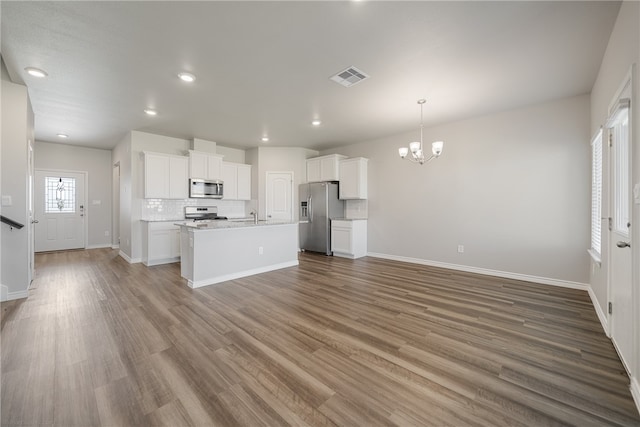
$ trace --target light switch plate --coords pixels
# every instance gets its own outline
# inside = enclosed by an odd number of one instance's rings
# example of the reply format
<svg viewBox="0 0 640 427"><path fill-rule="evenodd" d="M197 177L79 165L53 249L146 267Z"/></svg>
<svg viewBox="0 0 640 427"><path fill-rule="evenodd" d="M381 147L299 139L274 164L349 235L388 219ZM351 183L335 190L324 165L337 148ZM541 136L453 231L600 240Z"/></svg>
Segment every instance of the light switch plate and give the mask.
<svg viewBox="0 0 640 427"><path fill-rule="evenodd" d="M634 186L633 191L634 203L636 204L640 204L640 183L636 183Z"/></svg>
<svg viewBox="0 0 640 427"><path fill-rule="evenodd" d="M3 195L1 198L1 205L4 206L12 206L12 197L8 195Z"/></svg>

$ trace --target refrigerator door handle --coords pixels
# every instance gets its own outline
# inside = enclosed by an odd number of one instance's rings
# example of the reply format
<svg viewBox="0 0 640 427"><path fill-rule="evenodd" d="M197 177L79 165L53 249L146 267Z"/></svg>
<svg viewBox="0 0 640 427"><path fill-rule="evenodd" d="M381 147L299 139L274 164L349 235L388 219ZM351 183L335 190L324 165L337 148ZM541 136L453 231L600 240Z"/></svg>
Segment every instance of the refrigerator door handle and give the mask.
<svg viewBox="0 0 640 427"><path fill-rule="evenodd" d="M309 223L313 222L313 211L312 202L312 198L311 194L308 198L308 213Z"/></svg>

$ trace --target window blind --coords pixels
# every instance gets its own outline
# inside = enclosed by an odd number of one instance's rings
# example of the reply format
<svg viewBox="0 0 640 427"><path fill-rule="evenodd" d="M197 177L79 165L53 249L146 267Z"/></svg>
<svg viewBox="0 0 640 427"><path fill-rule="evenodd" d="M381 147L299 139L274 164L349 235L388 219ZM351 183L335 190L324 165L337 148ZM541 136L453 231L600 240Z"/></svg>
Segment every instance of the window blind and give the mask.
<svg viewBox="0 0 640 427"><path fill-rule="evenodd" d="M602 154L602 130L601 128L592 140L592 185L591 228L591 249L597 256L601 256L602 216Z"/></svg>

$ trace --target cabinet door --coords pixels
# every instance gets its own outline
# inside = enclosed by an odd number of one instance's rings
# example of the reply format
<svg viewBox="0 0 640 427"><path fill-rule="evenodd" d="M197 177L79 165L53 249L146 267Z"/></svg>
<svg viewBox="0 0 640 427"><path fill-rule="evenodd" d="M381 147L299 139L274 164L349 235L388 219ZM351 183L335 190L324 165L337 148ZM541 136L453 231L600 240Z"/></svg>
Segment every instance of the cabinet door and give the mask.
<svg viewBox="0 0 640 427"><path fill-rule="evenodd" d="M224 188L223 199L228 200L237 200L237 166L234 164L223 162L221 167L222 175L222 179L224 183Z"/></svg>
<svg viewBox="0 0 640 427"><path fill-rule="evenodd" d="M322 158L320 161L320 181L339 181L338 163L338 159L334 157L329 157L327 158Z"/></svg>
<svg viewBox="0 0 640 427"><path fill-rule="evenodd" d="M213 155L207 155L207 175L206 179L215 180L219 179L223 179L222 168L222 157Z"/></svg>
<svg viewBox="0 0 640 427"><path fill-rule="evenodd" d="M331 231L331 241L332 251L337 252L348 254L352 254L353 250L352 239L352 231L350 227L332 226Z"/></svg>
<svg viewBox="0 0 640 427"><path fill-rule="evenodd" d="M310 159L306 161L307 167L307 182L317 182L321 181L321 171L320 167L321 159Z"/></svg>
<svg viewBox="0 0 640 427"><path fill-rule="evenodd" d="M192 178L203 179L207 179L208 171L208 155L204 153L190 152L189 157L189 177Z"/></svg>
<svg viewBox="0 0 640 427"><path fill-rule="evenodd" d="M170 179L169 186L169 197L173 199L188 199L188 172L189 174L188 159L185 157L170 157L170 162L169 175Z"/></svg>
<svg viewBox="0 0 640 427"><path fill-rule="evenodd" d="M367 160L363 158L359 158L340 161L339 167L340 181L339 199L367 199Z"/></svg>
<svg viewBox="0 0 640 427"><path fill-rule="evenodd" d="M247 165L237 165L237 200L251 200L251 166Z"/></svg>
<svg viewBox="0 0 640 427"><path fill-rule="evenodd" d="M167 156L145 153L144 159L145 175L145 198L165 198L169 197L170 188L170 179L169 175L170 165L170 158Z"/></svg>

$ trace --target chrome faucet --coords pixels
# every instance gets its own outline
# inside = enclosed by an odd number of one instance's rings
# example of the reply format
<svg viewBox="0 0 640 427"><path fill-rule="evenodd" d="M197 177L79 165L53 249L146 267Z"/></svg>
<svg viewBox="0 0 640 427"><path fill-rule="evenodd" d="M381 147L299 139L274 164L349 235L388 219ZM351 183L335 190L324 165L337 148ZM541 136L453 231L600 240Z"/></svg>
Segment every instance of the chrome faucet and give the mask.
<svg viewBox="0 0 640 427"><path fill-rule="evenodd" d="M253 220L254 224L258 224L258 218L257 213L256 211L252 211L249 213L253 216Z"/></svg>

